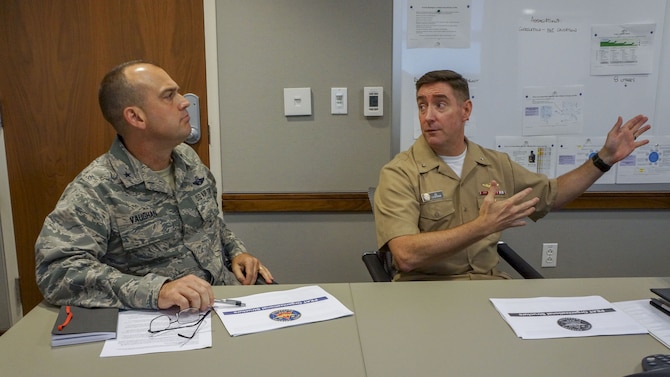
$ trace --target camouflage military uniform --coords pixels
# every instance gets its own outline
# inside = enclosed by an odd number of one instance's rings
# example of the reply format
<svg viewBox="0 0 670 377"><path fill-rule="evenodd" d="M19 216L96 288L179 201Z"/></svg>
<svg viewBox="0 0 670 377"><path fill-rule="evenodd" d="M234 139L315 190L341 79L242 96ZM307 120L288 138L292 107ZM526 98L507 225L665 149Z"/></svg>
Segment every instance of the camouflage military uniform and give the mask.
<svg viewBox="0 0 670 377"><path fill-rule="evenodd" d="M90 307L156 308L160 287L168 280L194 274L213 284L239 284L235 276L225 266L224 259L229 260L246 250L241 241L226 227L217 204L217 195L213 176L191 148L183 144L175 148L172 154L176 187L175 191L153 171L133 157L118 138L106 154L96 159L68 185L53 212L48 215L36 244L36 271L37 283L47 302L59 305L69 304Z"/></svg>

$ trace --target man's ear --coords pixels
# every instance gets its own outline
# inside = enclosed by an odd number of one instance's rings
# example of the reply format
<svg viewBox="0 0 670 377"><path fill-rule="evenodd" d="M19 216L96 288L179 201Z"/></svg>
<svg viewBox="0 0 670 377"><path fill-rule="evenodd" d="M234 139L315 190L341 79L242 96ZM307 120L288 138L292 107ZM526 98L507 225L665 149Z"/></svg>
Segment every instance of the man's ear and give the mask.
<svg viewBox="0 0 670 377"><path fill-rule="evenodd" d="M472 112L473 104L471 100L467 98L467 100L463 102L462 106L463 112L463 121L468 121Z"/></svg>
<svg viewBox="0 0 670 377"><path fill-rule="evenodd" d="M145 115L141 108L134 106L128 106L123 111L124 118L128 124L132 126L143 130L146 126L145 120Z"/></svg>

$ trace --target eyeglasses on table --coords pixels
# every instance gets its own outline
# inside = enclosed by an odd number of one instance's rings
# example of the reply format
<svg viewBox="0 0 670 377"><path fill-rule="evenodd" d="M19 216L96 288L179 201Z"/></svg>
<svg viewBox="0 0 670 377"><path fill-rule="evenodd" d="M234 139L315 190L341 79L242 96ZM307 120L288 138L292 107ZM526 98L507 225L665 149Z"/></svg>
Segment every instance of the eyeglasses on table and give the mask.
<svg viewBox="0 0 670 377"><path fill-rule="evenodd" d="M188 339L192 339L198 331L201 324L210 313L212 309L209 309L205 312L200 312L200 310L196 308L188 308L180 311L173 315L160 315L152 319L149 326L148 332L154 334L160 333L165 331L196 327L192 334L186 335L178 332L178 336Z"/></svg>

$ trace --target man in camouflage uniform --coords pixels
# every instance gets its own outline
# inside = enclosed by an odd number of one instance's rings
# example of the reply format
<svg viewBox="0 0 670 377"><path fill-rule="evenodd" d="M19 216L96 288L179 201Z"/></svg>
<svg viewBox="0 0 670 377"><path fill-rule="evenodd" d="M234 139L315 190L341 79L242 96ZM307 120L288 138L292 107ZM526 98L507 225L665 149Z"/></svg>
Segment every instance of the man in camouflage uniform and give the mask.
<svg viewBox="0 0 670 377"><path fill-rule="evenodd" d="M107 74L101 83L99 99L103 115L116 129L118 136L107 153L96 159L68 185L53 212L48 215L36 243L36 275L38 285L47 302L58 305L68 304L89 307L108 307L166 309L173 306L205 309L213 304L214 296L211 285L252 284L258 279L269 284L273 279L271 273L254 257L247 253L244 245L226 226L218 206L214 177L192 149L183 143L191 131L187 109L190 104L179 92L179 87L161 67L143 62L129 62L118 66Z"/></svg>

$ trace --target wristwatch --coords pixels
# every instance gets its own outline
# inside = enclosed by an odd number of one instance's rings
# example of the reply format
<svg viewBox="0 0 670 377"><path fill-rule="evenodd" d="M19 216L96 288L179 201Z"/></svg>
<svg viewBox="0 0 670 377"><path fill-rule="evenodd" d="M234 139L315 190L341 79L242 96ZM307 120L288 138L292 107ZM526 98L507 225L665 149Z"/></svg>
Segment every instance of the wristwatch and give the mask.
<svg viewBox="0 0 670 377"><path fill-rule="evenodd" d="M612 166L607 164L601 159L597 153L596 152L591 159L593 163L598 169L604 173L609 171L610 170Z"/></svg>

